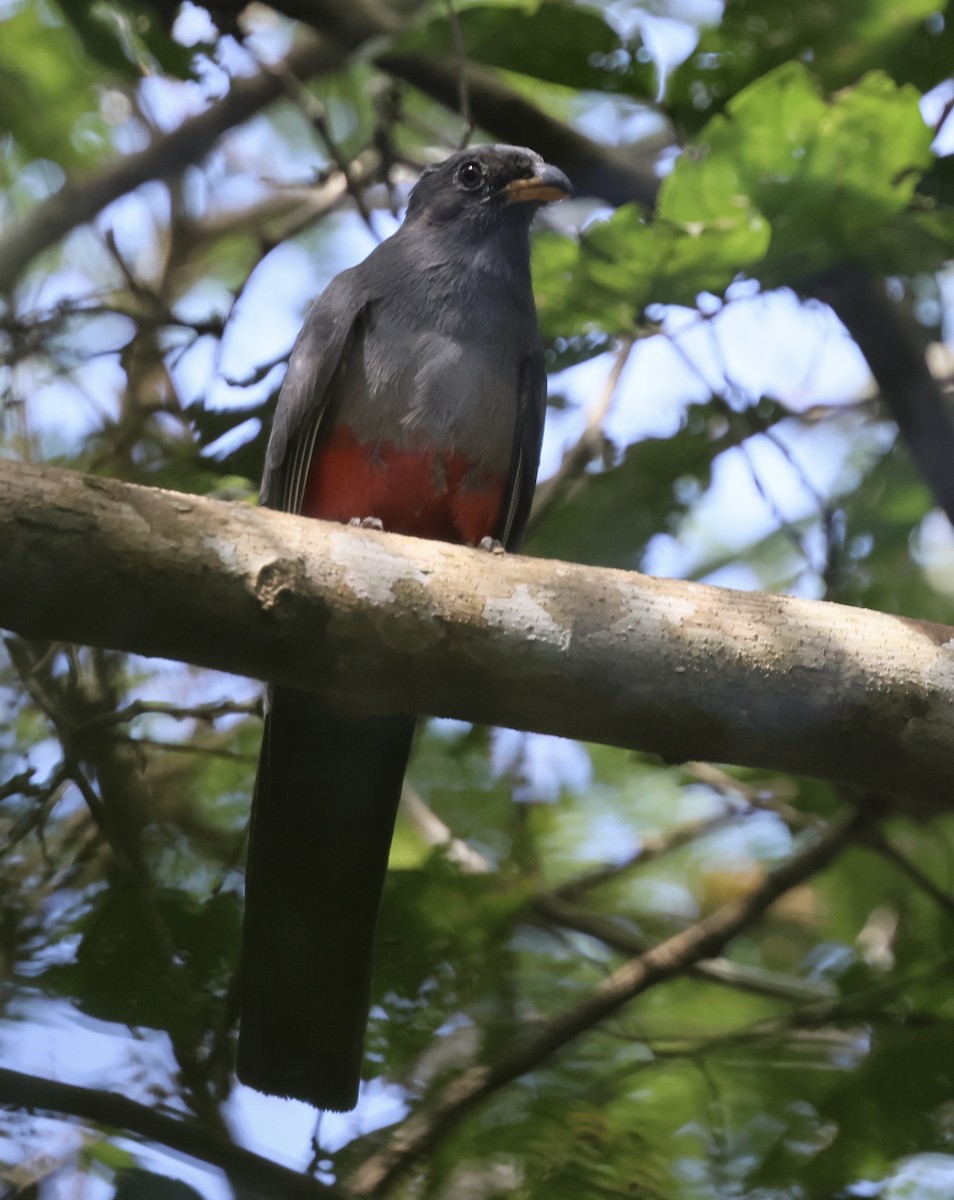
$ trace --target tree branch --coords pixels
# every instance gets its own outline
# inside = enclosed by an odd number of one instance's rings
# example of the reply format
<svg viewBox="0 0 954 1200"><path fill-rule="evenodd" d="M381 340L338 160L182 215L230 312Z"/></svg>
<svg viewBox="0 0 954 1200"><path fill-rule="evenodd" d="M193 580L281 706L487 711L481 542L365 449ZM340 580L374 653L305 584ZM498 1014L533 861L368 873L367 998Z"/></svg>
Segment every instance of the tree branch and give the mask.
<svg viewBox="0 0 954 1200"><path fill-rule="evenodd" d="M276 68L264 69L250 78L233 80L228 95L141 151L109 162L96 173L75 179L35 208L0 239L0 295L11 292L24 268L36 257L115 200L147 182L167 176L204 157L223 133L238 125L284 94L287 76L303 79L342 68L349 54L369 39L393 35L399 28L383 6L287 1L275 7L325 34L310 37ZM567 170L582 194L592 194L617 205L634 199L652 208L659 183L651 164L659 145L625 149L601 146L540 109L498 79L491 70L469 62L464 65L464 78L476 121L504 139L523 140ZM446 62L418 54L384 54L377 58L377 65L454 110L462 74Z"/></svg>
<svg viewBox="0 0 954 1200"><path fill-rule="evenodd" d="M467 61L460 63L449 57L386 50L376 56L375 65L430 96L452 112L459 109L461 87L466 88L472 121L503 140L529 145L546 158L559 164L570 176L580 194L599 196L614 206L634 200L651 209L660 185L652 164L663 146L655 141L622 148L601 145L546 113L504 82L495 70ZM339 46L342 58L364 44L400 33L400 24L389 9L373 0L278 0L273 7L307 24Z"/></svg>
<svg viewBox="0 0 954 1200"><path fill-rule="evenodd" d="M901 306L887 296L883 282L862 269L843 264L802 287L802 294L814 296L831 306L866 359L884 400L921 476L950 521L954 524L954 424L949 414L940 383L931 375L926 356L928 335Z"/></svg>
<svg viewBox="0 0 954 1200"><path fill-rule="evenodd" d="M220 1168L234 1178L242 1178L265 1189L265 1194L310 1200L343 1200L344 1194L341 1190L269 1161L252 1152L206 1132L193 1123L169 1116L118 1094L40 1078L0 1067L0 1104L28 1110L41 1109L76 1117L82 1120L129 1133Z"/></svg>
<svg viewBox="0 0 954 1200"><path fill-rule="evenodd" d="M590 463L604 455L607 443L604 426L615 401L621 378L635 345L635 338L631 336L623 339L616 352L614 361L603 387L587 410L584 428L574 444L565 450L557 470L549 477L538 484L534 495L528 529L531 533L557 499L565 496L582 476Z"/></svg>
<svg viewBox="0 0 954 1200"><path fill-rule="evenodd" d="M238 125L286 93L286 76L305 79L341 68L351 53L369 39L392 35L399 28L383 6L288 0L275 7L317 29L276 68L265 69L250 78L232 80L228 95L141 151L109 162L97 172L74 180L37 206L0 239L0 295L10 293L28 263L80 225L91 220L110 203L147 182L171 175L206 155L224 132ZM581 193L597 195L616 205L635 198L650 208L659 185L651 161L658 147L642 151L604 147L543 112L497 78L492 71L470 63L465 65L466 81L475 120L504 139L523 140L570 172ZM452 64L417 54L380 55L376 65L455 109L460 76Z"/></svg>
<svg viewBox="0 0 954 1200"><path fill-rule="evenodd" d="M866 833L865 843L895 867L928 896L950 917L954 918L954 896L949 892L941 888L914 862L894 845L880 829L874 827Z"/></svg>
<svg viewBox="0 0 954 1200"><path fill-rule="evenodd" d="M707 980L759 995L800 1002L832 999L831 985L788 976L721 958L710 957L689 967L688 973ZM541 894L532 901L533 909L545 926L559 926L591 937L622 954L637 955L645 952L647 939L627 921L616 916L593 913L575 904L564 902L554 895Z"/></svg>
<svg viewBox="0 0 954 1200"><path fill-rule="evenodd" d="M601 865L572 877L552 889L546 896L560 902L573 903L588 892L616 880L636 869L641 868L716 831L746 815L745 809L728 809L710 817L703 818L677 826L663 835L647 836L637 849L623 860Z"/></svg>
<svg viewBox="0 0 954 1200"><path fill-rule="evenodd" d="M762 915L782 894L828 865L860 828L865 818L855 813L833 825L805 849L767 875L761 885L739 901L733 902L621 966L576 1004L545 1023L494 1064L471 1067L446 1086L435 1102L404 1120L382 1149L369 1157L347 1181L347 1188L355 1196L378 1195L476 1105L507 1083L536 1068L580 1034L591 1030L641 993L721 951L725 945Z"/></svg>
<svg viewBox="0 0 954 1200"><path fill-rule="evenodd" d="M28 638L71 641L166 657L324 692L343 708L426 713L547 732L657 753L669 761L704 759L796 772L948 804L954 767L954 629L871 611L514 556L494 556L448 544L367 531L0 459L0 624Z"/></svg>
<svg viewBox="0 0 954 1200"><path fill-rule="evenodd" d="M632 147L602 146L544 111L502 82L491 69L468 61L463 67L474 122L501 139L527 144L545 158L560 165L572 179L578 194L597 197L614 206L635 201L650 209L654 206L660 181L652 166L660 150L671 141L641 143ZM452 60L443 60L421 54L388 52L376 57L376 65L438 101L452 111L456 111L460 79Z"/></svg>
<svg viewBox="0 0 954 1200"><path fill-rule="evenodd" d="M33 259L78 226L93 219L107 205L149 181L169 176L208 153L223 132L235 127L285 93L280 74L273 71L262 71L252 77L234 80L227 95L200 114L184 122L176 130L158 138L143 150L108 162L95 173L72 180L59 191L36 206L23 220L9 228L0 240L0 295L10 293L23 270ZM341 66L341 48L316 37L312 37L290 53L283 66L301 78Z"/></svg>

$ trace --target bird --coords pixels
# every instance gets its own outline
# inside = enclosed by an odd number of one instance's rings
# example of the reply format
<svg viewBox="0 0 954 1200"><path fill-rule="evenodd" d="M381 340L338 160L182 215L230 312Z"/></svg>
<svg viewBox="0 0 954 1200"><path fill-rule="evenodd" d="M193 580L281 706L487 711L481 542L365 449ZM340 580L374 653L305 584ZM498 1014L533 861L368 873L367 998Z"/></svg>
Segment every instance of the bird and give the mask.
<svg viewBox="0 0 954 1200"><path fill-rule="evenodd" d="M472 546L517 550L527 524L539 461L546 404L545 360L530 278L530 224L541 206L573 195L568 177L528 148L481 144L424 169L409 196L404 222L358 265L337 275L315 302L293 347L268 440L259 502L284 512ZM357 1105L370 1000L373 943L398 804L417 719L415 714L346 711L321 695L281 685L266 689L264 731L252 801L247 862L236 1070L240 1081L267 1094L302 1100L322 1110L347 1112Z"/></svg>

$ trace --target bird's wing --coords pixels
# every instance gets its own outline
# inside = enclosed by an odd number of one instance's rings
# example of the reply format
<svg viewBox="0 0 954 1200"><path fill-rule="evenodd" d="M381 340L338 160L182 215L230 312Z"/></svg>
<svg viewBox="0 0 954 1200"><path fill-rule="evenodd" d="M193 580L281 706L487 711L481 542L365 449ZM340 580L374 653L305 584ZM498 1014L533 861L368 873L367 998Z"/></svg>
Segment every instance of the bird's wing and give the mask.
<svg viewBox="0 0 954 1200"><path fill-rule="evenodd" d="M542 346L537 346L522 363L519 384L519 407L510 473L510 487L505 504L498 539L509 550L517 550L521 544L529 517L536 481L544 425L547 396L547 380L545 362Z"/></svg>
<svg viewBox="0 0 954 1200"><path fill-rule="evenodd" d="M366 301L359 271L353 270L337 275L313 305L293 349L277 406L266 454L261 490L261 504L288 512L300 512L312 457L320 434L326 426L334 390L332 384L336 373L344 367Z"/></svg>

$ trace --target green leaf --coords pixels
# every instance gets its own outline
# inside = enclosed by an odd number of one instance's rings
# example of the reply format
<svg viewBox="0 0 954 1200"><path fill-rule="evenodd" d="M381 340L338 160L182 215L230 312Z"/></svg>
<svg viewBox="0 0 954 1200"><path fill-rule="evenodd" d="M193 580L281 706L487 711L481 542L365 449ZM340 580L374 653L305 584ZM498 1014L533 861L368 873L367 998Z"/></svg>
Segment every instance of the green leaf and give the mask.
<svg viewBox="0 0 954 1200"><path fill-rule="evenodd" d="M111 149L108 127L99 114L95 88L102 82L93 64L83 54L78 37L52 12L35 3L25 5L2 21L0 41L0 129L9 130L19 144L36 157L50 159L71 168L99 158Z"/></svg>
<svg viewBox="0 0 954 1200"><path fill-rule="evenodd" d="M638 88L634 86L634 59L596 8L566 3L559 0L469 5L457 14L466 59L554 83L566 88L608 92L643 90L649 81L649 70L637 63L638 72L646 81ZM424 53L450 58L456 54L455 36L445 14L441 13L396 42L393 53Z"/></svg>
<svg viewBox="0 0 954 1200"><path fill-rule="evenodd" d="M844 259L872 261L872 240L903 213L913 196L919 176L931 164L931 133L920 116L918 91L910 86L899 87L881 71L870 72L855 86L826 102L804 64L789 62L753 84L733 99L724 115L715 116L700 133L696 144L680 159L660 194L660 215L689 218L695 209L703 220L734 217L741 210L757 209L771 224L771 240L761 277L770 282L789 282Z"/></svg>
<svg viewBox="0 0 954 1200"><path fill-rule="evenodd" d="M187 414L197 434L197 445L185 449L174 469L181 471L186 461L191 460L198 474L221 482L222 477L232 476L257 481L261 476L264 454L276 398L274 392L266 400L246 406L221 409L209 408L199 402L190 405ZM221 438L249 420L260 421L259 430L225 455L215 456L201 453ZM207 486L189 488L177 483L178 490L207 491Z"/></svg>
<svg viewBox="0 0 954 1200"><path fill-rule="evenodd" d="M81 1151L81 1157L86 1162L98 1164L111 1172L116 1172L130 1168L135 1165L135 1159L130 1151L117 1145L111 1141L102 1139L85 1143Z"/></svg>
<svg viewBox="0 0 954 1200"><path fill-rule="evenodd" d="M389 872L376 941L372 1013L366 1042L369 1061L391 1078L404 1076L436 1039L440 1028L451 1018L480 1026L496 1006L495 995L507 991L509 971L507 947L515 916L524 909L527 890L513 887L496 874L465 875L437 849L419 869Z"/></svg>
<svg viewBox="0 0 954 1200"><path fill-rule="evenodd" d="M687 512L694 496L708 484L711 461L722 440L722 435L713 436L701 410L694 412L682 430L668 439L649 438L630 447L619 466L587 476L549 507L527 541L527 551L537 556L560 558L596 565L638 569L647 543L654 534L672 529L681 515Z"/></svg>
<svg viewBox="0 0 954 1200"><path fill-rule="evenodd" d="M950 620L950 598L933 589L911 554L912 533L934 504L930 492L917 473L903 447L896 445L879 459L844 500L846 555L839 578L838 599L850 604L922 619L944 622Z"/></svg>
<svg viewBox="0 0 954 1200"><path fill-rule="evenodd" d="M202 1200L202 1194L183 1181L140 1168L134 1167L118 1173L116 1180L116 1187L113 1200Z"/></svg>
<svg viewBox="0 0 954 1200"><path fill-rule="evenodd" d="M103 1020L170 1031L173 1036L196 1035L207 1028L209 1013L229 983L237 957L241 906L237 896L221 892L202 904L186 892L165 888L152 895L126 888L113 887L106 891L78 926L82 935L74 963L51 967L40 976L46 988L70 996L81 1011Z"/></svg>
<svg viewBox="0 0 954 1200"><path fill-rule="evenodd" d="M748 205L711 217L698 209L690 216L682 217L678 205L661 206L656 220L650 223L634 205L623 206L609 219L592 225L576 243L565 237L544 234L535 241L534 274L542 328L548 335L564 337L597 329L609 334L632 330L645 307L651 303L693 304L702 291L721 293L740 271L761 261L768 245L771 230L763 217Z"/></svg>
<svg viewBox="0 0 954 1200"><path fill-rule="evenodd" d="M938 262L954 256L954 205L923 199L920 190L915 202L918 206L908 209L889 225L873 232L869 246L868 257L882 273L906 276L935 272Z"/></svg>
<svg viewBox="0 0 954 1200"><path fill-rule="evenodd" d="M193 66L197 51L214 49L211 45L185 47L174 40L170 31L178 6L166 0L113 3L108 0L57 0L58 6L81 39L87 54L111 70L119 72L133 79L160 69L168 75L182 79L194 78Z"/></svg>
<svg viewBox="0 0 954 1200"><path fill-rule="evenodd" d="M937 1118L954 1092L954 1025L950 1019L931 1022L922 1027L906 1028L901 1012L895 1025L884 1023L873 1031L871 1052L862 1065L819 1102L819 1110L838 1129L838 1138L804 1169L802 1177L812 1196L830 1195L840 1186L855 1179L883 1177L893 1160L907 1154L948 1148L942 1121Z"/></svg>
<svg viewBox="0 0 954 1200"><path fill-rule="evenodd" d="M954 47L954 31L949 20L926 24L926 19L944 9L938 0L841 0L837 4L816 0L781 5L778 0L730 0L719 23L704 31L693 54L668 76L667 111L686 130L697 130L704 119L722 108L741 91L786 62L808 63L814 76L827 91L851 85L865 72L880 67L900 81L916 81L925 92L949 73Z"/></svg>
<svg viewBox="0 0 954 1200"><path fill-rule="evenodd" d="M792 62L762 78L731 101L726 114L713 117L662 184L655 219L651 223L633 206L623 206L608 220L592 225L577 242L545 234L535 242L534 271L542 326L549 336L567 336L599 330L611 335L631 330L648 303L693 304L701 292L722 293L739 272L756 273L766 283L787 283L849 258L885 270L885 258L900 256L892 241L896 223L905 216L920 174L932 162L931 135L921 117L915 88L898 87L882 72L874 72L830 102L823 98L804 65ZM925 213L907 222L909 241L917 241L922 259L945 248L953 226L937 214L931 226Z"/></svg>

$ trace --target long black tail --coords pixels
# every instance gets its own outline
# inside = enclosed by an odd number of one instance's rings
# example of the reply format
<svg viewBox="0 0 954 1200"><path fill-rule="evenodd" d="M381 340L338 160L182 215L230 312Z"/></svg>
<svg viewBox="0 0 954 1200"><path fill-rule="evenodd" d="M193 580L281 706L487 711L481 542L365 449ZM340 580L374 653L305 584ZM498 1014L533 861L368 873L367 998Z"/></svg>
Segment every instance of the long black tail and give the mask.
<svg viewBox="0 0 954 1200"><path fill-rule="evenodd" d="M264 1092L304 1100L326 1110L347 1111L356 1104L369 1004L373 940L398 802L415 725L413 717L395 716L346 719L329 712L327 703L308 693L276 687L268 710L254 795L246 880L241 1016L237 1071L240 1080Z"/></svg>

